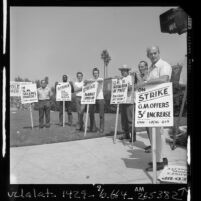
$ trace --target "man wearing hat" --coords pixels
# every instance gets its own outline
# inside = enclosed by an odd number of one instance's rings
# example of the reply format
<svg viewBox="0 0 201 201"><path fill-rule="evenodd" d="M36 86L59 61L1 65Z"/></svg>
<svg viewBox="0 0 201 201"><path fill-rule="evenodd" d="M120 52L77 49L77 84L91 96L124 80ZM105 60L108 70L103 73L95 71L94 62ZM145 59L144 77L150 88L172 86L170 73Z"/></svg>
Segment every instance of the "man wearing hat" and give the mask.
<svg viewBox="0 0 201 201"><path fill-rule="evenodd" d="M128 82L128 91L127 96L126 103L122 104L120 104L121 116L121 121L122 129L124 132L124 136L121 138L119 139L129 139L131 138L132 130L132 121L133 105L134 107L132 100L133 100L132 83L132 77L133 76L129 75L129 71L132 69L127 66L128 65L124 65L119 69L121 72L122 77L122 81L124 80L127 84ZM135 127L134 130L134 141L136 141L136 136Z"/></svg>
<svg viewBox="0 0 201 201"><path fill-rule="evenodd" d="M72 105L71 101L65 101L65 112L67 109L68 119L68 123L71 127L73 122L72 109ZM63 101L60 101L59 108L59 123L61 127L63 124ZM67 75L63 75L62 77L62 81L64 82L68 82L68 76ZM73 94L74 90L72 82L69 82L71 85L71 91ZM55 87L56 89L56 86Z"/></svg>

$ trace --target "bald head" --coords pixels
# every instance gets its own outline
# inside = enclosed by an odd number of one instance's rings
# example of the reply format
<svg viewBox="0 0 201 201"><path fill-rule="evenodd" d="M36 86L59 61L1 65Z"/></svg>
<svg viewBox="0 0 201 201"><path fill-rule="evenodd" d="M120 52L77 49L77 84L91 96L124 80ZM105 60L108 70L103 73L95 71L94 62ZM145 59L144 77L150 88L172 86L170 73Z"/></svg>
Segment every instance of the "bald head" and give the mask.
<svg viewBox="0 0 201 201"><path fill-rule="evenodd" d="M152 47L148 47L147 50L147 56L151 61L152 63L156 63L160 58L160 54L159 47L157 46L150 46Z"/></svg>

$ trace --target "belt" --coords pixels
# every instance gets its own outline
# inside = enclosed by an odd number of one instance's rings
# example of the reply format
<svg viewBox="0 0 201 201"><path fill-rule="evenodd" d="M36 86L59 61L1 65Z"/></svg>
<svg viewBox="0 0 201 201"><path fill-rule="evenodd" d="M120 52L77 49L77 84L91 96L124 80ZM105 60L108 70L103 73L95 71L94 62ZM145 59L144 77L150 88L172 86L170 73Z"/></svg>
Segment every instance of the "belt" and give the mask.
<svg viewBox="0 0 201 201"><path fill-rule="evenodd" d="M38 100L41 101L49 101L49 99L45 99L43 100Z"/></svg>

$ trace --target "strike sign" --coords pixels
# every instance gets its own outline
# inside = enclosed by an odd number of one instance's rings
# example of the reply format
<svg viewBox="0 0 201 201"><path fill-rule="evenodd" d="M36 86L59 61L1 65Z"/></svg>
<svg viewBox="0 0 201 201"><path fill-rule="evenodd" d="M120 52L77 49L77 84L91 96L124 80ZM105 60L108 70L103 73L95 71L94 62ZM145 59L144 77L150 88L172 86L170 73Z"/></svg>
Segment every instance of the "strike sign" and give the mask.
<svg viewBox="0 0 201 201"><path fill-rule="evenodd" d="M97 84L99 83L95 82L91 82L93 83L90 83L85 86L83 86L82 91L81 105L82 104L95 104L96 98L97 88Z"/></svg>
<svg viewBox="0 0 201 201"><path fill-rule="evenodd" d="M11 81L10 84L10 96L19 97L20 97L20 83L19 82L15 82Z"/></svg>
<svg viewBox="0 0 201 201"><path fill-rule="evenodd" d="M22 104L37 102L38 102L37 90L36 85L35 83L31 84L20 84L21 101Z"/></svg>
<svg viewBox="0 0 201 201"><path fill-rule="evenodd" d="M159 180L163 182L172 183L178 183L187 184L187 167L185 166L178 166L172 165L170 166L166 166L160 174L159 176Z"/></svg>
<svg viewBox="0 0 201 201"><path fill-rule="evenodd" d="M58 83L58 85L56 87L56 101L71 101L71 86L69 82L65 83Z"/></svg>
<svg viewBox="0 0 201 201"><path fill-rule="evenodd" d="M162 83L164 84L154 85L149 85L137 90L136 93L136 104L135 123L136 127L158 127L169 126L173 126L173 98L172 87L172 83Z"/></svg>
<svg viewBox="0 0 201 201"><path fill-rule="evenodd" d="M110 104L118 104L125 103L127 98L128 87L128 83L125 82L125 80L119 79L112 79L112 86L111 97Z"/></svg>
<svg viewBox="0 0 201 201"><path fill-rule="evenodd" d="M30 84L33 82L20 82L10 81L10 96L15 97L20 97L21 96L20 89L20 85L23 84Z"/></svg>

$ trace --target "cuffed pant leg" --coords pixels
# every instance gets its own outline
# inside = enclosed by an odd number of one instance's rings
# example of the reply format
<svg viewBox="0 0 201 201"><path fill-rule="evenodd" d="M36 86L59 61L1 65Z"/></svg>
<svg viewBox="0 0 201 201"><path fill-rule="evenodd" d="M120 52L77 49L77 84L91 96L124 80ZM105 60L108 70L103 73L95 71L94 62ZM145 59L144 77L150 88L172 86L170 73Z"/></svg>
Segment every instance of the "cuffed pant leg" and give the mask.
<svg viewBox="0 0 201 201"><path fill-rule="evenodd" d="M161 131L160 133L161 128L159 127L154 128L156 129L156 162L162 162L163 161L161 151L162 140L161 139ZM152 134L151 136L150 134L151 139L151 143L153 139L153 138ZM152 146L152 142L151 144Z"/></svg>
<svg viewBox="0 0 201 201"><path fill-rule="evenodd" d="M96 129L95 116L94 118L95 108L95 104L90 104L89 106L89 110L90 124L90 130L92 130Z"/></svg>
<svg viewBox="0 0 201 201"><path fill-rule="evenodd" d="M59 106L59 121L60 125L63 125L63 101L60 101ZM64 111L65 111L65 110L64 109Z"/></svg>
<svg viewBox="0 0 201 201"><path fill-rule="evenodd" d="M81 108L82 110L81 106L82 108L81 101L81 97L77 96L76 95L75 101L76 99L76 108L78 116L77 127L77 129L80 129L82 124L81 119L83 119L83 117L81 117L81 112L82 114Z"/></svg>
<svg viewBox="0 0 201 201"><path fill-rule="evenodd" d="M46 101L45 106L45 113L46 123L46 127L49 127L50 125L50 102L48 101Z"/></svg>
<svg viewBox="0 0 201 201"><path fill-rule="evenodd" d="M100 123L100 130L104 131L104 99L100 100L98 100L99 108Z"/></svg>
<svg viewBox="0 0 201 201"><path fill-rule="evenodd" d="M166 141L165 143L164 129L162 126L160 130L161 136L161 158L166 158L166 153L165 155L166 151L165 153L165 147Z"/></svg>
<svg viewBox="0 0 201 201"><path fill-rule="evenodd" d="M122 104L120 105L121 109L121 125L122 129L124 132L128 132L128 129L126 124L127 120L126 111L126 107L125 106L127 105L124 104Z"/></svg>
<svg viewBox="0 0 201 201"><path fill-rule="evenodd" d="M82 129L84 125L83 118L85 110L86 105L85 104L81 104L81 109L80 116L80 125L81 129ZM81 103L81 101L79 102Z"/></svg>
<svg viewBox="0 0 201 201"><path fill-rule="evenodd" d="M39 126L41 129L44 125L44 106L42 101L39 101Z"/></svg>

